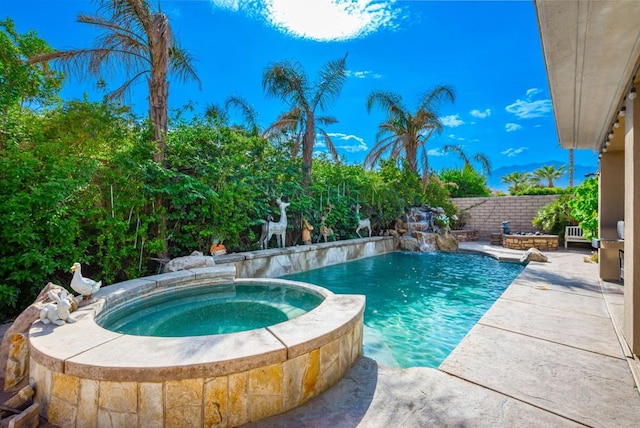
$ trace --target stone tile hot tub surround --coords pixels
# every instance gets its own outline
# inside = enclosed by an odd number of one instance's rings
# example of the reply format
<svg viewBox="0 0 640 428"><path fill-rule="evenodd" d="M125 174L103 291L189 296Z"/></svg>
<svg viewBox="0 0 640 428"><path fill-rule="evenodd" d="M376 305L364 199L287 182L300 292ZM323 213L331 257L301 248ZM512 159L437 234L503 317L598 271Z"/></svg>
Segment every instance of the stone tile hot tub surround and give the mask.
<svg viewBox="0 0 640 428"><path fill-rule="evenodd" d="M77 323L53 326L35 322L30 332L30 376L36 390L36 399L49 422L63 427L120 426L236 426L288 411L318 395L339 381L362 354L364 295L336 295L323 288L298 282L266 279L236 279L234 266L216 266L147 277L112 285L100 290L91 303L74 312ZM97 314L134 297L155 292L210 283L214 286L231 283L260 282L267 284L289 283L319 292L326 298L317 308L297 318L265 328L230 334L176 338L132 336L105 330L94 321Z"/></svg>

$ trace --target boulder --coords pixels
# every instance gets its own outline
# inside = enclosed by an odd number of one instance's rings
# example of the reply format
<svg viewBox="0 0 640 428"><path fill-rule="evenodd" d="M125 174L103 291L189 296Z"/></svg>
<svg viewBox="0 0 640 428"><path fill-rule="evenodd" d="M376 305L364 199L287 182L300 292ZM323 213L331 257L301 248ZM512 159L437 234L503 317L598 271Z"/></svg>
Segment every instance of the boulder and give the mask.
<svg viewBox="0 0 640 428"><path fill-rule="evenodd" d="M174 272L188 269L210 267L216 265L213 256L204 256L202 252L194 251L191 255L174 258L167 263L164 268L164 272Z"/></svg>
<svg viewBox="0 0 640 428"><path fill-rule="evenodd" d="M416 238L408 236L401 236L399 242L399 249L403 251L420 251L420 249L418 241Z"/></svg>
<svg viewBox="0 0 640 428"><path fill-rule="evenodd" d="M548 262L548 257L544 255L541 251L536 248L532 247L524 253L520 260L520 263L525 265L532 261L537 262Z"/></svg>
<svg viewBox="0 0 640 428"><path fill-rule="evenodd" d="M29 354L28 333L17 333L10 336L8 357L6 363L5 382L4 387L7 391L12 390L27 383L29 375L29 369L28 365L29 361Z"/></svg>
<svg viewBox="0 0 640 428"><path fill-rule="evenodd" d="M424 252L430 252L438 250L437 243L437 235L434 233L427 233L419 231L414 231L415 235L418 242L419 251Z"/></svg>
<svg viewBox="0 0 640 428"><path fill-rule="evenodd" d="M5 334L0 345L0 378L5 378L5 390L10 391L20 389L28 380L28 373L25 373L24 379L20 376L10 379L7 371L7 367L10 351L12 355L11 370L11 374L18 374L22 372L21 367L28 367L28 345L26 348L26 356L23 348L19 346L20 339L14 339L14 335L27 334L33 322L39 319L40 312L42 308L51 302L47 294L51 290L59 292L65 288L49 282L42 290L31 305L24 310L14 321ZM77 310L77 303L73 298L72 294L68 293L68 298L71 304L70 312ZM17 358L25 358L24 362L15 359Z"/></svg>
<svg viewBox="0 0 640 428"><path fill-rule="evenodd" d="M449 230L440 230L436 235L436 245L440 251L449 252L454 252L458 251L458 242L456 238L451 234Z"/></svg>

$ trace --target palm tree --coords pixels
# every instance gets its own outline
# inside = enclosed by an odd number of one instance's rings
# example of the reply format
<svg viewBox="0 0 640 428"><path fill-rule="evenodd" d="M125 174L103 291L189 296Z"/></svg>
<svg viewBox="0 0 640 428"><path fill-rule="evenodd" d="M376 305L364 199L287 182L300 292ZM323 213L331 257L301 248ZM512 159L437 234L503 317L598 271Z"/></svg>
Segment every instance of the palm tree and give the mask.
<svg viewBox="0 0 640 428"><path fill-rule="evenodd" d="M367 97L367 109L369 113L373 106L377 104L387 111L388 115L387 119L379 125L379 129L376 139L376 143L366 157L364 162L366 167L371 167L388 152L390 157L399 158L404 154L409 170L417 174L418 169L418 151L422 150L422 163L423 177L428 175L428 159L425 145L434 132L438 133L442 131L443 125L436 111L438 104L444 100L455 101L455 94L453 89L446 85L439 85L422 96L415 114L411 112L402 104L401 96L395 93L386 91L374 91Z"/></svg>
<svg viewBox="0 0 640 428"><path fill-rule="evenodd" d="M517 171L506 175L501 178L501 181L507 184L512 184L509 190L513 194L517 193L521 188L521 186L525 185L530 182L531 175L529 173L517 172Z"/></svg>
<svg viewBox="0 0 640 428"><path fill-rule="evenodd" d="M182 80L199 80L192 65L192 61L188 53L180 48L171 31L167 16L159 11L151 11L149 2L145 0L98 0L98 15L79 14L77 21L97 27L103 33L96 38L94 47L53 52L31 57L29 63L37 63L55 61L67 72L83 76L87 74L97 76L102 83L104 75L117 75L124 70L127 80L110 94L110 99L122 99L130 87L140 78L147 77L149 96L149 117L153 127L156 146L154 160L159 163L164 162L165 138L167 133L168 89L168 73L173 73Z"/></svg>
<svg viewBox="0 0 640 428"><path fill-rule="evenodd" d="M301 108L295 107L289 111L283 113L262 133L263 137L272 139L285 138L291 140L292 145L291 150L291 158L295 160L298 156L304 139L306 128L306 116ZM338 122L336 118L329 116L315 116L317 133L321 134L327 142L327 146L335 162L341 161L330 137L326 131L318 125L330 125Z"/></svg>
<svg viewBox="0 0 640 428"><path fill-rule="evenodd" d="M554 186L553 180L558 179L566 173L566 165L562 165L558 167L555 165L544 165L533 172L533 176L538 180L546 180L549 188L553 188Z"/></svg>
<svg viewBox="0 0 640 428"><path fill-rule="evenodd" d="M302 151L303 175L303 185L308 186L311 181L312 159L313 151L316 141L316 128L318 124L326 125L338 122L334 117L316 116L317 110L325 110L338 95L346 79L346 64L347 54L342 58L330 61L321 68L317 82L310 82L303 70L300 63L282 62L269 65L264 72L262 85L268 96L281 98L288 104L290 109L284 113L265 132L266 136L284 132L293 133L295 138L292 156L296 157L301 145ZM336 159L337 153L329 135L324 130L319 128L325 139L328 147Z"/></svg>
<svg viewBox="0 0 640 428"><path fill-rule="evenodd" d="M442 150L446 153L452 152L458 155L465 165L465 167L469 167L474 168L470 165L472 160L477 162L481 166L482 171L485 175L489 175L491 171L491 164L487 156L481 153L475 153L469 158L460 146L456 145L445 145Z"/></svg>

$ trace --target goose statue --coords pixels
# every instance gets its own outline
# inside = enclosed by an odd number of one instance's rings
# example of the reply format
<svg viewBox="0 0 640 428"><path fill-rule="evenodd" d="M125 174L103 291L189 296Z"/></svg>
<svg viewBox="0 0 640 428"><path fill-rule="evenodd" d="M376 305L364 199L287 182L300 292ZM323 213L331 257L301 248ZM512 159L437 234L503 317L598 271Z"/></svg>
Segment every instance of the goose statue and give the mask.
<svg viewBox="0 0 640 428"><path fill-rule="evenodd" d="M87 300L90 296L98 291L102 284L102 281L97 282L91 279L82 277L81 268L81 264L77 262L73 264L70 270L74 273L70 285L72 289L78 293L83 296L83 300Z"/></svg>

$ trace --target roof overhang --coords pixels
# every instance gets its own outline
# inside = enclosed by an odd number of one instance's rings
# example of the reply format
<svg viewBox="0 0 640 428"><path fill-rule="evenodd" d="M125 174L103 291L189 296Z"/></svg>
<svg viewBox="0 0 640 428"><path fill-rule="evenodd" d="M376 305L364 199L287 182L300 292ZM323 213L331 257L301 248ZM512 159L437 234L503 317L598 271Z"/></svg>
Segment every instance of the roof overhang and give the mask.
<svg viewBox="0 0 640 428"><path fill-rule="evenodd" d="M557 130L561 146L565 148L591 149L598 150L607 137L640 63L640 1L619 1L535 0L536 11L554 110Z"/></svg>

